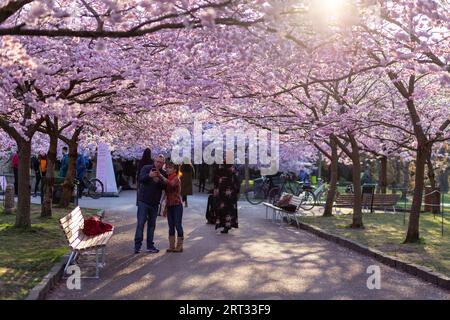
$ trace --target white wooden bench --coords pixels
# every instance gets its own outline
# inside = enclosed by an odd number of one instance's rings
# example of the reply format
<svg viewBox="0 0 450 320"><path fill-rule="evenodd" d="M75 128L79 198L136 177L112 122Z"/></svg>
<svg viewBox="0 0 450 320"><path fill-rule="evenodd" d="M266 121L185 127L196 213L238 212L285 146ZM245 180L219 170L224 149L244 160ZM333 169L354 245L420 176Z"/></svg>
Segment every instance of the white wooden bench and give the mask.
<svg viewBox="0 0 450 320"><path fill-rule="evenodd" d="M279 215L281 219L281 223L285 217L288 224L290 221L290 215L294 216L294 218L298 228L299 228L299 224L297 219L297 215L299 215L299 210L302 203L302 199L298 196L292 195L288 205L292 205L296 207L295 211L291 212L292 211L287 211L273 204L267 202L263 202L263 204L266 208L266 220L268 217L268 208L272 209L272 220L276 220L276 217ZM281 195L280 199L284 197L284 196L289 194L285 192Z"/></svg>
<svg viewBox="0 0 450 320"><path fill-rule="evenodd" d="M99 278L99 269L105 265L105 251L107 243L113 234L113 230L94 236L88 236L83 233L84 219L80 207L76 207L73 211L59 220L61 226L68 242L71 253L64 270L65 274L70 264L75 261L79 254L89 251L95 250L96 261L95 265L96 269L96 274L95 278Z"/></svg>

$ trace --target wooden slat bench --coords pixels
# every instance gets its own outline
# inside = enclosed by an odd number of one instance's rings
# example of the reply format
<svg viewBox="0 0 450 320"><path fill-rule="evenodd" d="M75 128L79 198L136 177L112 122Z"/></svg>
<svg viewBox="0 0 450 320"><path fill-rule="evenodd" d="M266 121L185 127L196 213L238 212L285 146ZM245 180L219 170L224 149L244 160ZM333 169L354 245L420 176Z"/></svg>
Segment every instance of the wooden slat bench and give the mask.
<svg viewBox="0 0 450 320"><path fill-rule="evenodd" d="M400 198L400 194L374 194L373 199L373 204L371 199L371 195L365 195L366 197L363 202L364 207L368 209L372 204L373 208L379 208L383 209L386 214L387 208L392 208L392 212L396 213L396 211L395 207L397 203Z"/></svg>
<svg viewBox="0 0 450 320"><path fill-rule="evenodd" d="M396 212L395 207L401 195L395 194L373 194L373 208L382 208L386 212L388 208L392 208L394 212ZM352 207L354 203L354 194L337 194L335 201L335 210L337 206L342 207ZM372 204L372 194L363 194L362 205L364 209L369 209Z"/></svg>
<svg viewBox="0 0 450 320"><path fill-rule="evenodd" d="M266 208L266 220L268 217L268 208L272 209L272 220L275 220L277 214L278 215L280 216L282 222L284 217L286 217L288 224L290 220L290 215L293 215L298 228L299 228L299 224L297 218L302 201L300 197L293 195L292 196L289 202L290 205L294 205L296 208L295 212L287 211L273 204L265 202L263 202L263 204ZM280 199L286 195L288 195L289 194L284 192L281 196Z"/></svg>
<svg viewBox="0 0 450 320"><path fill-rule="evenodd" d="M99 278L99 269L105 265L105 251L107 243L113 234L113 230L108 232L93 236L87 236L83 233L84 219L80 207L76 207L74 210L59 220L61 226L65 234L71 253L68 261L63 272L66 272L70 264L75 261L78 255L88 251L95 250L96 260L96 278ZM101 263L99 260L101 255Z"/></svg>

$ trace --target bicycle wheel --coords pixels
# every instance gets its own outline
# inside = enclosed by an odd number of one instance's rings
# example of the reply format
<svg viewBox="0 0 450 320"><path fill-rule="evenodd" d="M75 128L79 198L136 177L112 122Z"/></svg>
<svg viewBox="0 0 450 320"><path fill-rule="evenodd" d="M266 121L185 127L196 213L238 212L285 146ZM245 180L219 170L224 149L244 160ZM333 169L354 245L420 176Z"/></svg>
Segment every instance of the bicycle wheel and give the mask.
<svg viewBox="0 0 450 320"><path fill-rule="evenodd" d="M250 188L245 191L245 196L248 202L254 205L260 204L261 203L267 198L266 193L262 188L256 188L252 187L254 188Z"/></svg>
<svg viewBox="0 0 450 320"><path fill-rule="evenodd" d="M98 199L103 196L104 188L103 183L98 179L92 179L90 180L89 181L88 192L88 196L89 196L94 199Z"/></svg>
<svg viewBox="0 0 450 320"><path fill-rule="evenodd" d="M315 205L315 198L314 194L310 191L309 190L305 190L300 194L301 202L300 207L305 210L311 210Z"/></svg>
<svg viewBox="0 0 450 320"><path fill-rule="evenodd" d="M328 190L326 190L321 192L320 192L317 197L317 199L316 204L321 205L323 205L324 206L327 200L328 192Z"/></svg>

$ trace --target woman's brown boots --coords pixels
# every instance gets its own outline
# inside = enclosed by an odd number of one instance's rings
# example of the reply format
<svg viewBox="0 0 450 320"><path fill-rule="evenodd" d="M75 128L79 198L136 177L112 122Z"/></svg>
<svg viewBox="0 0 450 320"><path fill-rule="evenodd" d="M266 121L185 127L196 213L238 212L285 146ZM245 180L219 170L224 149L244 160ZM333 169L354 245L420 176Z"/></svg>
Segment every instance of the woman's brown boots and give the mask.
<svg viewBox="0 0 450 320"><path fill-rule="evenodd" d="M183 245L184 237L177 237L177 241L176 248L172 251L175 252L183 252Z"/></svg>
<svg viewBox="0 0 450 320"><path fill-rule="evenodd" d="M175 243L175 236L169 236L169 249L168 247L167 252L174 252L175 248L176 250Z"/></svg>
<svg viewBox="0 0 450 320"><path fill-rule="evenodd" d="M175 240L175 236L169 236L169 248L165 251L170 252L183 252L183 245L184 237L177 237L176 241ZM176 246L175 243L175 241L176 242Z"/></svg>

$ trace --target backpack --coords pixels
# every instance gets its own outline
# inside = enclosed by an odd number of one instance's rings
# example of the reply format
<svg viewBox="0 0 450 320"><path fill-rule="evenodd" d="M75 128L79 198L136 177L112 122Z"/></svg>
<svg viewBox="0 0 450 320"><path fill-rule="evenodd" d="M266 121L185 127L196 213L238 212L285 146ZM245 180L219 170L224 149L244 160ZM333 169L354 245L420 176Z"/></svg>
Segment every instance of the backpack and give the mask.
<svg viewBox="0 0 450 320"><path fill-rule="evenodd" d="M43 159L42 160L41 158L40 165L41 172L45 173L47 168L47 160Z"/></svg>

